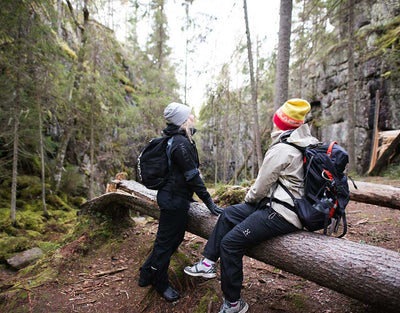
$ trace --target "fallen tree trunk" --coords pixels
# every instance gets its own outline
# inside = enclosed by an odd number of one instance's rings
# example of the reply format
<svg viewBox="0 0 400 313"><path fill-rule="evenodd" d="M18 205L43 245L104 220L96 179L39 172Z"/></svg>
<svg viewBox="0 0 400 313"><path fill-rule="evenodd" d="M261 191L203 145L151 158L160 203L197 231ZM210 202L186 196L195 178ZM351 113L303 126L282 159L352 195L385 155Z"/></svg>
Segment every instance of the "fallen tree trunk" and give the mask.
<svg viewBox="0 0 400 313"><path fill-rule="evenodd" d="M350 200L364 203L373 204L390 208L396 209L400 209L400 188L387 185L378 184L356 181L355 184L357 186L357 190L354 186L352 182L349 182L350 196ZM244 193L247 192L248 188L239 186L231 186L230 188L237 191L242 189ZM223 200L218 196L213 200L217 201Z"/></svg>
<svg viewBox="0 0 400 313"><path fill-rule="evenodd" d="M388 185L377 184L357 181L355 183L358 189L355 189L352 183L349 181L350 195L350 199L359 202L374 204L387 207L396 209L400 209L400 188L395 187Z"/></svg>
<svg viewBox="0 0 400 313"><path fill-rule="evenodd" d="M364 302L390 310L397 311L400 307L400 254L386 249L304 231L294 233L278 237L264 242L250 249L247 255L256 259L324 286ZM82 212L87 214L99 212L111 214L116 213L117 218L129 215L129 210L135 210L158 219L159 209L155 200L156 192L147 189L139 183L132 181L122 181L119 188L126 191L108 193L82 204ZM189 211L188 231L207 239L211 233L217 220L215 216L211 215L204 205L199 203L193 203Z"/></svg>

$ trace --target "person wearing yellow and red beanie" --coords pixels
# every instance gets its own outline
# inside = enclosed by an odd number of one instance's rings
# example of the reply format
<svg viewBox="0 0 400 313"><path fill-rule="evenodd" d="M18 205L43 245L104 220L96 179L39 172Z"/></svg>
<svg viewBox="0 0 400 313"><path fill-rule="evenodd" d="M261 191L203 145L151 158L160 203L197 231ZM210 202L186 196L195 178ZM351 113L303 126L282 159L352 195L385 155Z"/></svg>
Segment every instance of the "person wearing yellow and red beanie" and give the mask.
<svg viewBox="0 0 400 313"><path fill-rule="evenodd" d="M279 129L284 130L294 129L299 127L303 125L306 114L310 111L311 107L309 103L305 100L301 99L295 99L291 99L287 101L278 109L274 115L273 119L274 123Z"/></svg>
<svg viewBox="0 0 400 313"><path fill-rule="evenodd" d="M312 107L306 100L294 98L287 101L275 112L273 120L275 125L274 130L271 134L272 143L265 155L255 183L250 188L243 203L230 206L224 209L203 251L204 258L194 265L186 267L184 271L187 275L206 278L216 278L217 268L215 262L220 258L221 268L221 287L224 297L220 313L245 313L250 306L241 298L241 288L243 280L243 266L242 259L246 249L264 240L295 231L303 227L296 213L290 208L294 205L293 200L280 184L285 186L296 198L300 198L304 193L303 176L303 153L293 146L280 142L283 140L304 147L320 142L311 135L309 125L304 123L305 117ZM271 197L275 201L268 201Z"/></svg>

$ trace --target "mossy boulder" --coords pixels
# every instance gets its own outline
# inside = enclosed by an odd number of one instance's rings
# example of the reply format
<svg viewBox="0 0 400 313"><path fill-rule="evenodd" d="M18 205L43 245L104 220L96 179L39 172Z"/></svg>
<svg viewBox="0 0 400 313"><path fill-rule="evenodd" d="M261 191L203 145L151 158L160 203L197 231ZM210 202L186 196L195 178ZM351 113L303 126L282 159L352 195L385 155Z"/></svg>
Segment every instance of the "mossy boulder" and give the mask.
<svg viewBox="0 0 400 313"><path fill-rule="evenodd" d="M214 202L218 205L223 207L244 202L244 198L246 194L248 189L240 186L231 186L227 185L218 188L213 195Z"/></svg>

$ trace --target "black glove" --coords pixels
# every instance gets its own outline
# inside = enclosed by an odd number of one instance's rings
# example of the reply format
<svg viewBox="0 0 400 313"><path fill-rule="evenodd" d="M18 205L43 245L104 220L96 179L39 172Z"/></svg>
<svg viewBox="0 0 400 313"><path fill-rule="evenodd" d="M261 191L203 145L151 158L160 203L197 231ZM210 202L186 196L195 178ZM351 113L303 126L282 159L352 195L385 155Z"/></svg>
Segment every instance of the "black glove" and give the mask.
<svg viewBox="0 0 400 313"><path fill-rule="evenodd" d="M219 207L214 203L212 201L212 205L208 206L208 208L212 214L216 215L217 216L222 213L223 209L224 208Z"/></svg>

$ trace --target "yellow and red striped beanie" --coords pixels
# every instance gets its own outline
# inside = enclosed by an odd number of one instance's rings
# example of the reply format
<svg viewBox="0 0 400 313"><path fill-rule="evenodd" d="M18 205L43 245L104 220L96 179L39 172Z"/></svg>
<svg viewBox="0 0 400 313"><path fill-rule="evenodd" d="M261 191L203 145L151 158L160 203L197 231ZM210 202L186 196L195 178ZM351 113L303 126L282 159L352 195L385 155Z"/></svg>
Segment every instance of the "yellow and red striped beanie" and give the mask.
<svg viewBox="0 0 400 313"><path fill-rule="evenodd" d="M294 129L300 126L304 123L305 115L310 111L311 107L310 105L306 100L294 98L287 101L277 110L274 116L273 120L275 124L279 129L284 130Z"/></svg>

